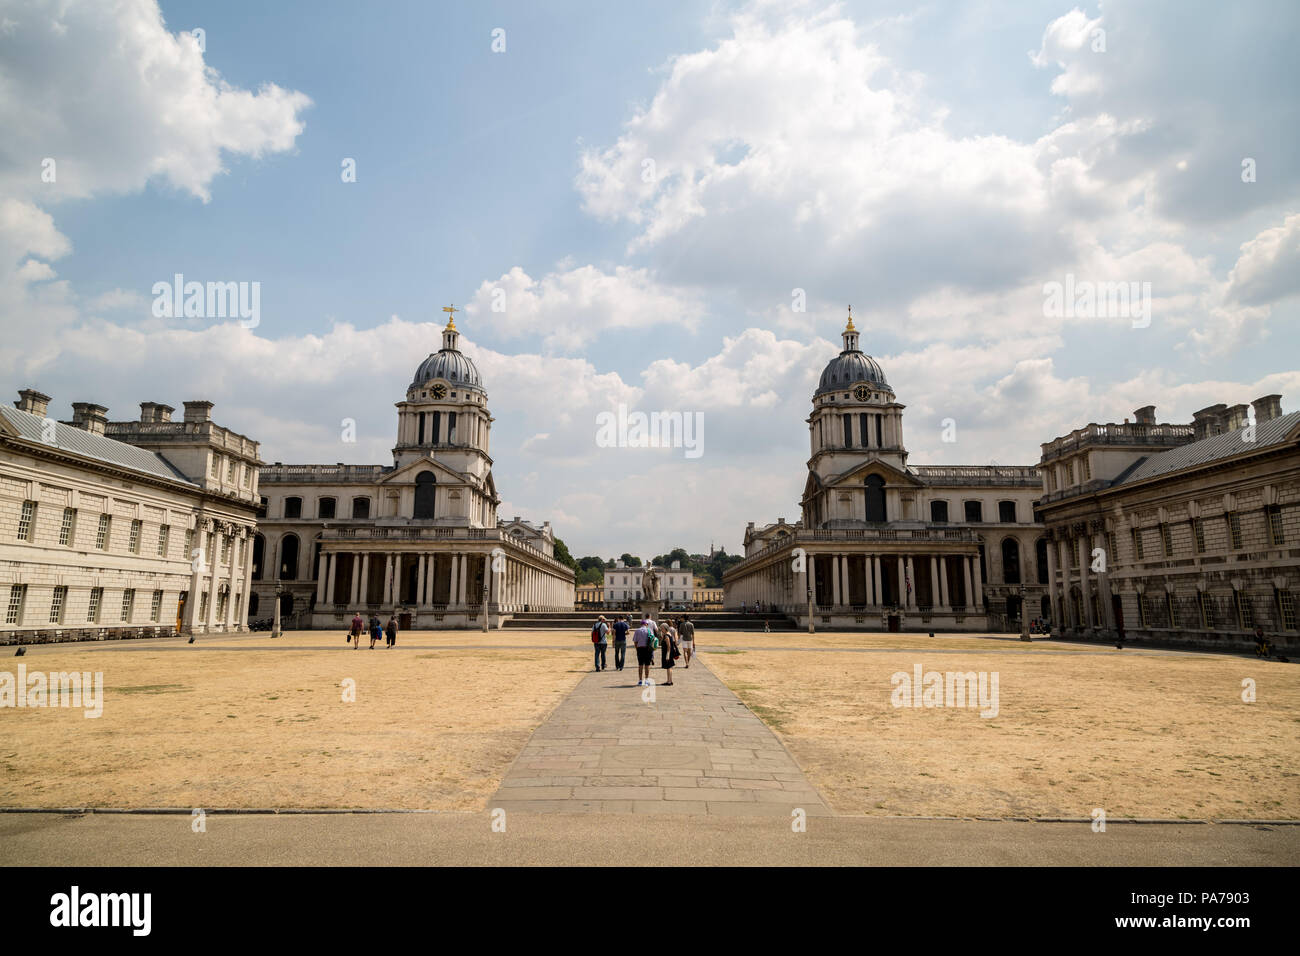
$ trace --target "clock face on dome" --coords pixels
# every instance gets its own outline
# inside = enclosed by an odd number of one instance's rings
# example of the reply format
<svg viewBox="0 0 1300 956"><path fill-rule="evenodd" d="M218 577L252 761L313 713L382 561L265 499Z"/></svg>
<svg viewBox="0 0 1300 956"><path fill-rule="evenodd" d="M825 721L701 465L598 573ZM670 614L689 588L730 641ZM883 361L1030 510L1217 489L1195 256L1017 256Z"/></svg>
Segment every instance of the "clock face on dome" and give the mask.
<svg viewBox="0 0 1300 956"><path fill-rule="evenodd" d="M442 399L446 397L447 393L447 385L440 383L433 385L432 394L435 399Z"/></svg>
<svg viewBox="0 0 1300 956"><path fill-rule="evenodd" d="M871 393L869 387L860 383L854 388L853 393L857 400L865 402L869 399Z"/></svg>

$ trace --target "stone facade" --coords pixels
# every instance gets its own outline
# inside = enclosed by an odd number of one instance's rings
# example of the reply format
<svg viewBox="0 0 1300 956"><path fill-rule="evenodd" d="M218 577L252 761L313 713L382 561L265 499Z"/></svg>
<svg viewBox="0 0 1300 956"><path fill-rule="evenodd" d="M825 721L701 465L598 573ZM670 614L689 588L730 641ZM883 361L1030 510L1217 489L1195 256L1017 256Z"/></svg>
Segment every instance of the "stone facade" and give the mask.
<svg viewBox="0 0 1300 956"><path fill-rule="evenodd" d="M903 410L877 362L860 351L851 316L844 334L844 349L823 371L809 420L811 454L799 522L746 527L744 560L724 574L725 605L729 608L755 604L792 614L802 625L895 630L1018 628L1023 604L1037 618L1046 592L1042 529L1035 520L1034 505L1041 483L1036 466L910 466L903 438Z"/></svg>
<svg viewBox="0 0 1300 956"><path fill-rule="evenodd" d="M261 471L264 511L257 542L250 616L271 617L278 588L283 618L296 627L343 628L355 611L387 617L395 613L404 629L498 626L513 613L524 610L572 610L574 602L574 573L554 557L554 534L548 521L538 525L518 518L500 521L490 453L491 413L476 365L458 349L458 332L451 321L442 334L442 348L422 362L398 407L398 431L392 465L295 465L274 463Z"/></svg>
<svg viewBox="0 0 1300 956"><path fill-rule="evenodd" d="M0 640L36 641L96 637L127 637L169 633L205 633L244 630L244 602L249 590L257 500L258 443L211 422L209 402L187 402L184 421L172 422L170 406L143 402L140 422L109 422L103 406L76 402L72 422L57 422L48 415L48 397L29 389L21 392L15 409L0 410Z"/></svg>
<svg viewBox="0 0 1300 956"><path fill-rule="evenodd" d="M1214 406L1197 412L1191 424L1157 424L1153 406L1137 410L1133 423L1090 425L1042 446L1043 497L1038 510L1048 529L1054 627L1067 637L1180 644L1209 648L1251 649L1256 626L1278 646L1294 646L1298 642L1296 601L1300 596L1300 414L1281 415L1280 396L1271 395L1248 406Z"/></svg>
<svg viewBox="0 0 1300 956"><path fill-rule="evenodd" d="M638 606L642 596L641 583L646 567L628 567L619 565L614 568L607 568L604 573L603 602L610 607ZM660 596L665 605L692 604L695 599L695 588L694 577L690 571L679 567L667 568L656 566L659 577Z"/></svg>

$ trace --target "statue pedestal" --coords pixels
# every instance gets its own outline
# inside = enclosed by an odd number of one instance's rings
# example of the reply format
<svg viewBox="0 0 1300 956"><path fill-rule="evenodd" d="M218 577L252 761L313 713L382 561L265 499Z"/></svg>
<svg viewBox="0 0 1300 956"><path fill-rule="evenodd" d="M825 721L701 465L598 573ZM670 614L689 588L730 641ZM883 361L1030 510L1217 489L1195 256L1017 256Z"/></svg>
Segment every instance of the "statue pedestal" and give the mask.
<svg viewBox="0 0 1300 956"><path fill-rule="evenodd" d="M640 606L643 616L647 615L651 617L657 622L659 622L663 606L663 601L648 601L644 600L640 602Z"/></svg>

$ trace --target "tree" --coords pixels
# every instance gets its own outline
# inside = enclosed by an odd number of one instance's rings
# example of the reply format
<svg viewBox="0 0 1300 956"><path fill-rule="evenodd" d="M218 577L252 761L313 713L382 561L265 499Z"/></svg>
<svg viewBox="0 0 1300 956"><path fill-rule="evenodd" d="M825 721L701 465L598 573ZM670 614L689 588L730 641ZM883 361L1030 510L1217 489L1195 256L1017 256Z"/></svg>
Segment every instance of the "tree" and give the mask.
<svg viewBox="0 0 1300 956"><path fill-rule="evenodd" d="M621 554L621 559L626 567L641 567L641 559L633 556L628 553Z"/></svg>
<svg viewBox="0 0 1300 956"><path fill-rule="evenodd" d="M576 572L579 568L577 561L573 558L564 542L557 536L554 540L554 555L557 560L574 570Z"/></svg>

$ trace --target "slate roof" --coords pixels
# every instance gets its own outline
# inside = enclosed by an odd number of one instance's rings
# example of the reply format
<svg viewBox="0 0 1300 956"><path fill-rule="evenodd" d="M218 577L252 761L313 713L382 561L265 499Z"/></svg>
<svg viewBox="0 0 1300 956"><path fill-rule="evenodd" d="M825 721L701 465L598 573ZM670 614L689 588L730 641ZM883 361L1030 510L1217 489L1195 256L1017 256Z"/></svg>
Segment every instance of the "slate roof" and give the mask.
<svg viewBox="0 0 1300 956"><path fill-rule="evenodd" d="M54 423L54 440L52 444L43 440L46 418L12 407L0 405L0 417L15 431L20 438L154 477L198 487L158 454L108 437L90 433L82 429L61 423Z"/></svg>
<svg viewBox="0 0 1300 956"><path fill-rule="evenodd" d="M1143 481L1233 457L1247 451L1256 450L1284 444L1287 436L1300 422L1300 412L1293 412L1255 426L1255 442L1247 442L1242 439L1248 428L1243 428L1199 440L1141 459L1115 479L1111 487Z"/></svg>

